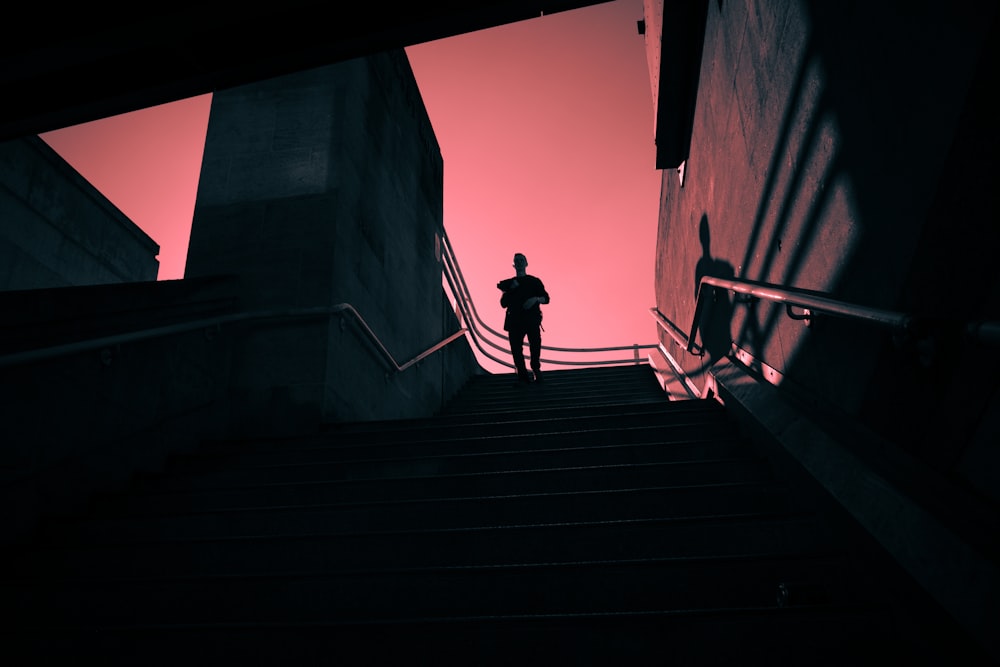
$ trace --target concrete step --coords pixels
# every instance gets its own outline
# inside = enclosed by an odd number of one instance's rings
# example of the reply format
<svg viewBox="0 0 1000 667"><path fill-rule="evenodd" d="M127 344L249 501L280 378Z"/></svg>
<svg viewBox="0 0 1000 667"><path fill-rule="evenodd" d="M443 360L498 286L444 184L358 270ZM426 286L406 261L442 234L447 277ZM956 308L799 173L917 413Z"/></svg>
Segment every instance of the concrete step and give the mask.
<svg viewBox="0 0 1000 667"><path fill-rule="evenodd" d="M600 406L574 406L558 409L507 411L493 414L467 413L445 418L388 420L376 422L350 422L327 425L321 435L279 439L241 440L237 444L268 446L269 441L285 445L313 441L317 444L335 442L345 443L358 442L368 443L387 442L405 439L410 442L471 437L486 435L496 436L578 430L582 431L605 428L609 422L619 423L624 427L658 424L705 423L726 421L724 409L716 403L705 401L689 401L686 405L679 402L650 404L617 403ZM226 443L216 443L216 447L223 447Z"/></svg>
<svg viewBox="0 0 1000 667"><path fill-rule="evenodd" d="M243 491L245 498L252 499L257 492L261 502L283 489L289 497L317 497L320 493L327 502L393 500L603 490L659 486L771 480L772 471L766 459L746 455L725 459L580 465L555 460L550 467L529 467L467 472L442 472L434 461L420 461L388 469L375 469L370 476L351 477L348 470L339 470L334 466L291 466L160 477L143 483L142 493L180 493L204 491Z"/></svg>
<svg viewBox="0 0 1000 667"><path fill-rule="evenodd" d="M315 521L360 526L412 525L416 526L487 525L492 523L578 521L590 518L600 520L779 510L784 509L788 491L786 485L770 480L706 483L557 492L495 494L386 500L362 500L349 497L332 503L321 485L290 485L184 493L131 494L105 498L99 510L84 516L46 522L48 533L87 523L127 518L146 520L158 517L207 515L201 521L239 522L243 515L264 517L260 521L273 522L280 526L292 521ZM468 523L465 517L471 513L483 523Z"/></svg>
<svg viewBox="0 0 1000 667"><path fill-rule="evenodd" d="M293 522L281 529L275 524L256 530L257 525L244 523L222 530L222 521L209 525L185 522L188 517L174 517L175 522L161 521L154 527L141 523L117 533L74 535L75 541L37 548L5 563L5 579L32 578L187 576L319 572L348 568L447 567L651 558L698 558L766 553L797 555L833 551L838 547L826 527L812 515L797 513L752 513L601 521L492 525L485 523L468 527L337 530L337 526L301 526Z"/></svg>
<svg viewBox="0 0 1000 667"><path fill-rule="evenodd" d="M105 666L142 664L147 667L234 664L273 665L410 665L424 667L538 665L568 665L649 667L667 665L770 665L774 667L837 666L882 667L889 664L926 665L908 646L886 639L893 635L893 620L882 609L866 607L808 606L789 608L766 605L738 609L635 612L623 611L605 614L525 614L483 617L415 619L369 623L352 621L302 623L138 624L103 627L99 630L59 627L0 629L6 655L19 664L73 664L82 655L100 655Z"/></svg>
<svg viewBox="0 0 1000 667"><path fill-rule="evenodd" d="M458 453L517 451L571 447L680 442L696 440L735 439L738 434L729 422L694 419L670 423L654 421L637 424L624 423L620 426L610 419L587 428L568 423L540 429L536 432L521 430L511 433L478 433L445 437L409 440L405 433L381 433L368 439L364 437L340 438L300 438L284 441L278 440L234 441L225 446L213 445L191 455L178 457L178 461L205 456L252 453L273 453L284 456L301 451L317 452L324 449L331 458L358 458L431 456Z"/></svg>
<svg viewBox="0 0 1000 667"><path fill-rule="evenodd" d="M642 404L661 405L670 402L665 393L653 394L644 389L617 388L613 391L604 390L594 391L585 389L579 390L559 389L546 385L522 385L493 392L489 395L463 397L454 399L439 413L443 415L468 413L491 414L522 410L556 410L581 406L602 407L618 404L644 405Z"/></svg>
<svg viewBox="0 0 1000 667"><path fill-rule="evenodd" d="M147 489L169 488L172 483L180 482L202 486L216 479L223 486L239 483L274 483L321 479L328 480L367 479L441 475L454 475L511 471L632 464L675 463L753 458L744 443L732 440L579 446L572 440L562 446L557 442L544 449L475 451L481 447L470 446L466 452L429 455L423 454L388 456L384 450L369 451L353 448L349 451L327 449L310 460L297 460L301 452L272 452L265 456L249 457L188 458L184 464L172 467L170 474L150 478L145 485Z"/></svg>
<svg viewBox="0 0 1000 667"><path fill-rule="evenodd" d="M369 622L421 618L444 618L528 614L579 614L734 609L775 605L781 582L808 582L823 602L850 603L859 592L852 589L850 571L836 554L787 555L779 552L729 557L626 559L454 567L359 568L259 575L52 578L26 579L2 585L2 603L8 618L21 627L69 625L95 628L107 625L202 623L309 623L342 621Z"/></svg>
<svg viewBox="0 0 1000 667"><path fill-rule="evenodd" d="M540 412L585 406L604 407L624 404L639 405L645 404L661 405L669 401L661 389L659 395L651 395L645 390L630 391L626 389L617 390L610 392L606 390L594 393L587 391L574 392L557 390L548 386L527 385L513 388L514 394L499 391L490 401L480 397L463 399L447 406L441 411L442 415L459 414L502 415L506 413L532 411Z"/></svg>
<svg viewBox="0 0 1000 667"><path fill-rule="evenodd" d="M489 413L522 408L556 408L575 405L600 406L615 402L646 403L664 403L669 401L649 367L644 365L599 368L577 369L566 371L549 371L544 373L544 382L527 385L517 382L513 374L499 374L478 376L471 379L462 390L440 411L441 415L469 412Z"/></svg>
<svg viewBox="0 0 1000 667"><path fill-rule="evenodd" d="M736 457L747 453L747 446L744 440L723 436L693 439L674 438L667 442L661 442L662 433L647 431L650 442L620 443L610 435L602 444L582 444L574 437L547 436L539 441L524 442L503 437L414 444L402 442L381 445L289 446L284 448L216 450L209 449L175 457L168 465L167 475L200 474L228 470L300 465L337 466L358 470L381 465L392 466L411 461L439 462L443 465L464 461L472 469L500 468L512 464L520 468L532 460L537 465L551 457L574 456L580 465L593 464L617 455L633 460L641 455L652 456L656 460L689 460ZM163 475L158 474L147 478L154 479Z"/></svg>
<svg viewBox="0 0 1000 667"><path fill-rule="evenodd" d="M469 411L455 411L437 414L432 419L388 420L373 426L384 424L391 426L395 424L418 423L422 422L428 425L447 427L454 425L485 423L501 424L508 420L531 419L538 421L548 416L556 419L573 418L586 418L594 416L617 416L623 414L673 414L703 412L724 413L724 408L715 401L704 400L676 401L666 401L659 400L642 402L623 401L613 402L605 401L598 405L581 404L541 409L528 405L522 406L517 410L495 411L482 414L475 412L473 403ZM374 425L361 422L346 422L337 424L329 424L331 428L359 426L364 427Z"/></svg>

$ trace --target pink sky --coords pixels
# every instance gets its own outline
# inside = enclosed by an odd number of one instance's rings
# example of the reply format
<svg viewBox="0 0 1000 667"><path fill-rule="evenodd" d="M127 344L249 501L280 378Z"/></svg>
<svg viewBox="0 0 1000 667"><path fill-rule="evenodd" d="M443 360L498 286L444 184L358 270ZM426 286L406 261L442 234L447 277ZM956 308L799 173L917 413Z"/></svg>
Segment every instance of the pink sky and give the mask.
<svg viewBox="0 0 1000 667"><path fill-rule="evenodd" d="M511 258L522 251L529 259L528 271L542 278L552 298L545 311L543 344L560 347L597 347L656 343L656 326L648 311L654 304L654 272L660 174L655 168L651 95L643 39L635 24L642 16L642 0L619 0L411 47L407 51L444 159L444 224L480 315L495 329L501 329L503 317L495 282L513 274ZM211 99L210 94L40 135L43 139L161 246L159 279L182 278ZM489 370L509 371L484 359ZM559 353L543 352L543 357L567 358Z"/></svg>

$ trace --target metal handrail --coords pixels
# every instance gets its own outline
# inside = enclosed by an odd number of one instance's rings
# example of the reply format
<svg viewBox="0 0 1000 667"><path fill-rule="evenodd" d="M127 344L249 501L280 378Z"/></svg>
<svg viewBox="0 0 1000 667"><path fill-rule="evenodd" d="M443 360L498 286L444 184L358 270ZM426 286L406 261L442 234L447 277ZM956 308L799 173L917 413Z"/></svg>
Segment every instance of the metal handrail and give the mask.
<svg viewBox="0 0 1000 667"><path fill-rule="evenodd" d="M482 343L510 356L507 335L488 326L479 315L447 235L442 235L442 241L445 276L456 302L456 306L469 326L470 337L473 343L484 356L508 368L515 368L511 362L495 357L482 348ZM540 346L543 351L578 353L612 352L629 350L633 352L633 359L622 359L590 361L572 361L541 358L541 362L557 365L575 365L588 366L644 363L638 357L639 350L658 348L656 344L639 344L593 348L569 348L544 345ZM499 344L488 338L480 331L479 327L501 341Z"/></svg>
<svg viewBox="0 0 1000 667"><path fill-rule="evenodd" d="M0 368L63 356L69 354L105 348L111 346L155 338L202 329L209 329L236 322L282 319L286 320L330 316L345 313L350 314L361 327L383 358L395 372L402 372L465 334L467 329L462 328L431 346L403 364L399 364L353 305L347 303L342 303L331 306L258 311L235 313L135 331L11 354L0 357Z"/></svg>
<svg viewBox="0 0 1000 667"><path fill-rule="evenodd" d="M729 290L754 299L761 299L784 304L788 315L794 319L808 319L815 313L823 313L836 316L868 321L903 330L908 329L912 322L912 317L902 313L854 304L834 299L816 292L745 279L724 279L705 275L700 281L697 300L690 335L689 333L687 351L694 354L695 338L703 311L708 300L705 296L714 288ZM796 314L791 310L795 307L806 309L804 314Z"/></svg>
<svg viewBox="0 0 1000 667"><path fill-rule="evenodd" d="M446 234L442 234L444 274L460 316L467 325L426 349L415 357L401 364L395 359L354 306L344 303L329 306L234 313L134 331L0 356L0 368L91 350L201 329L207 329L237 322L276 319L290 319L329 316L346 312L354 318L393 371L401 372L466 334L482 355L510 369L515 367L508 359L510 355L509 345L506 334L489 327L479 315L458 264L454 251ZM591 361L575 361L541 358L542 362L557 365L576 365L581 366L637 364L646 362L638 356L640 350L658 348L657 344L633 344L633 345L587 348L571 348L542 345L543 350L554 352L587 353L630 351L634 354L631 359L615 359ZM504 354L506 358L498 358L483 348L484 344ZM503 342L497 343L481 331L478 327Z"/></svg>
<svg viewBox="0 0 1000 667"><path fill-rule="evenodd" d="M661 313L657 307L653 307L648 310L660 328L666 333L682 348L688 349L689 339L687 335L674 323ZM693 346L698 349L693 353L701 357L705 352L696 344Z"/></svg>
<svg viewBox="0 0 1000 667"><path fill-rule="evenodd" d="M417 363L465 334L466 330L462 328L434 344L416 356L402 364L398 363L374 332L354 307L347 303L342 303L332 307L335 312L348 312L353 316L395 371L400 372L404 371Z"/></svg>
<svg viewBox="0 0 1000 667"><path fill-rule="evenodd" d="M696 305L692 325L686 343L682 342L688 352L702 357L705 351L694 342L705 305L710 300L705 297L711 289L723 289L745 295L749 300L760 299L783 304L789 317L799 320L808 320L818 313L870 322L909 333L914 329L918 320L913 315L855 304L835 299L818 292L746 279L728 279L706 276L700 280ZM976 321L966 325L964 329L967 336L981 342L993 344L1000 344L1000 322L986 321ZM793 308L803 308L803 313L794 313Z"/></svg>

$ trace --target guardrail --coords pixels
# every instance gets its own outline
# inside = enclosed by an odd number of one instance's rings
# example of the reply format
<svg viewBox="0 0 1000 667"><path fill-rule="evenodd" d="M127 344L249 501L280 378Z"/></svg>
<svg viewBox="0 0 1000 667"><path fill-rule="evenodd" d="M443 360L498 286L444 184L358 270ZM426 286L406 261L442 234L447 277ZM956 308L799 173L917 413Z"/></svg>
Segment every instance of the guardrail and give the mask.
<svg viewBox="0 0 1000 667"><path fill-rule="evenodd" d="M237 322L320 317L347 313L357 322L392 372L401 372L466 334L483 356L505 367L513 369L507 334L487 326L477 312L447 235L442 234L443 275L450 291L459 319L467 325L432 345L412 359L402 363L396 360L354 306L344 302L333 306L234 313L146 329L0 356L0 367L7 367L89 350L97 350L136 341L182 333L203 328L210 329ZM583 348L557 347L542 344L542 351L583 355L627 351L631 353L630 358L574 360L560 358L542 357L541 362L553 365L578 366L593 366L649 363L640 351L659 348L658 344L637 344L605 347ZM487 350L487 347L504 355L499 357Z"/></svg>
<svg viewBox="0 0 1000 667"><path fill-rule="evenodd" d="M464 335L466 329L461 329L437 342L406 362L399 364L353 305L346 303L341 303L332 306L288 309L266 310L229 314L129 332L0 356L0 367L6 367L54 358L75 353L103 349L126 343L161 337L203 329L209 332L224 325L238 322L328 317L344 313L350 315L358 324L379 352L383 360L393 372L402 372Z"/></svg>
<svg viewBox="0 0 1000 667"><path fill-rule="evenodd" d="M905 335L918 336L927 334L934 329L934 321L928 318L919 318L909 314L841 301L819 292L744 279L728 279L706 276L700 280L695 311L686 346L687 352L701 356L705 352L694 342L704 308L709 301L706 296L712 289L724 289L742 295L748 300L765 300L785 305L786 314L793 319L807 321L819 314L870 322L894 329ZM990 321L974 321L960 326L967 337L977 342L989 344L1000 344L1000 322ZM803 312L796 313L793 308L800 308Z"/></svg>
<svg viewBox="0 0 1000 667"><path fill-rule="evenodd" d="M469 339L483 356L503 366L513 369L514 365L510 360L510 349L506 333L496 330L485 323L477 312L455 254L446 235L442 239L444 275L455 302L455 307L461 320L468 324ZM540 362L555 365L578 366L589 366L635 364L648 363L640 354L641 350L658 348L657 344L638 344L619 346L588 348L553 347L543 344L541 348L543 352L561 352L579 355L625 351L633 352L631 358L623 359L594 359L579 361L541 357ZM484 345L503 354L503 358L498 357L486 350Z"/></svg>
<svg viewBox="0 0 1000 667"><path fill-rule="evenodd" d="M745 279L728 279L706 276L700 280L694 315L688 334L654 307L649 311L658 325L681 349L694 356L703 357L706 350L696 342L700 321L711 300L708 296L714 289L723 289L742 295L744 304L761 299L785 305L786 313L790 318L807 322L819 314L870 322L897 330L901 335L915 338L934 335L936 323L904 313L849 303L812 290L805 290ZM973 321L957 325L968 339L983 344L1000 345L1000 321ZM689 394L695 396L699 394L677 360L661 345L660 350L684 384Z"/></svg>

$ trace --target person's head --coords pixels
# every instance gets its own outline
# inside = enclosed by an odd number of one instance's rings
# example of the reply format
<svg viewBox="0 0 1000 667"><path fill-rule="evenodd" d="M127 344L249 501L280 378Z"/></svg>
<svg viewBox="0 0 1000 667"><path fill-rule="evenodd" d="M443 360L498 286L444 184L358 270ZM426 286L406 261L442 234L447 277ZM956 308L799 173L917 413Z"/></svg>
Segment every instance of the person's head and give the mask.
<svg viewBox="0 0 1000 667"><path fill-rule="evenodd" d="M520 273L524 272L528 264L526 257L521 253L515 253L513 260L513 265L517 272Z"/></svg>

